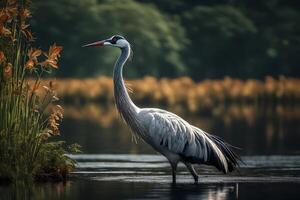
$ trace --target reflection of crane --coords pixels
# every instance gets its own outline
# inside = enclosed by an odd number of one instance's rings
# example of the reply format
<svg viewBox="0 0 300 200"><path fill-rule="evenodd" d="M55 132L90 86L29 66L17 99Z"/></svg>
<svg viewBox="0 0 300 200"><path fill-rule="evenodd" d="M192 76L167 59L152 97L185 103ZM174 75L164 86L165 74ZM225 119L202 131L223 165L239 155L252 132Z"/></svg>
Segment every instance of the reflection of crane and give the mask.
<svg viewBox="0 0 300 200"><path fill-rule="evenodd" d="M173 113L163 110L155 108L139 108L133 103L128 94L125 86L122 74L123 66L129 57L131 50L129 42L123 37L117 35L105 40L85 45L82 47L99 46L113 46L121 49L121 54L116 63L114 69L113 79L114 81L114 91L116 106L122 117L132 130L136 134L153 147L157 151L164 155L171 164L172 170L173 182L176 183L176 170L178 162L183 162L194 178L195 182L198 182L198 176L192 165L193 164L203 164L212 165L225 173L230 172L238 166L237 160L240 158L231 150L231 146L226 143L218 137L211 135L192 125Z"/></svg>

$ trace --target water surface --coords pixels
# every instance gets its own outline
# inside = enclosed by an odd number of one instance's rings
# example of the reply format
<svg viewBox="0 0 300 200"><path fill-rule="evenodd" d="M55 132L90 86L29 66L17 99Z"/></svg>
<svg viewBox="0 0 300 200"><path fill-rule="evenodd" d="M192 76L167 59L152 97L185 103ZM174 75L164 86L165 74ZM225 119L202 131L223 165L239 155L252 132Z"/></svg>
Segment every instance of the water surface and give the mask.
<svg viewBox="0 0 300 200"><path fill-rule="evenodd" d="M171 183L171 173L169 164L166 159L155 152L146 144L140 141L136 143L132 138L128 128L123 124L114 110L95 105L87 105L78 107L74 105L65 107L66 115L61 128L62 135L61 139L65 140L69 143L78 142L82 147L85 154L69 155L77 161L76 171L72 173L70 181L63 183L40 183L28 186L0 185L0 199L90 199L202 199L206 200L215 199L299 199L300 193L300 114L300 107L289 107L275 106L271 108L259 108L251 106L221 108L206 114L200 114L178 113L193 124L209 132L217 135L234 145L242 148L239 153L244 161L239 171L224 175L212 167L201 165L196 167L199 176L199 184L195 185L192 178L183 165L179 165L176 186Z"/></svg>
<svg viewBox="0 0 300 200"><path fill-rule="evenodd" d="M183 165L179 165L178 174L178 183L175 185L171 183L171 177L169 165L164 157L156 155L103 154L85 154L81 155L69 155L78 161L77 166L77 170L73 173L70 181L63 183L54 183L36 184L30 187L1 186L0 190L1 194L1 199L86 199L248 199L298 199L300 183L300 156L243 156L245 164L241 166L240 171L227 175L221 174L211 167L205 166L198 166L197 170L200 175L198 184L194 184L191 175L187 173Z"/></svg>

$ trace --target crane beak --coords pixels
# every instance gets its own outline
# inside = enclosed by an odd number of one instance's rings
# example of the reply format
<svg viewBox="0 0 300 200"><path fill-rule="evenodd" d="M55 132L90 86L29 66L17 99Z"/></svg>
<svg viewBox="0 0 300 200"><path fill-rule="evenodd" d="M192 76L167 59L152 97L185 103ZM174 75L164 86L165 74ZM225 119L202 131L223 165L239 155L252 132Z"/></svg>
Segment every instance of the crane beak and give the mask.
<svg viewBox="0 0 300 200"><path fill-rule="evenodd" d="M98 41L91 43L83 45L82 47L87 47L100 46L104 46L105 40L101 40L103 41Z"/></svg>

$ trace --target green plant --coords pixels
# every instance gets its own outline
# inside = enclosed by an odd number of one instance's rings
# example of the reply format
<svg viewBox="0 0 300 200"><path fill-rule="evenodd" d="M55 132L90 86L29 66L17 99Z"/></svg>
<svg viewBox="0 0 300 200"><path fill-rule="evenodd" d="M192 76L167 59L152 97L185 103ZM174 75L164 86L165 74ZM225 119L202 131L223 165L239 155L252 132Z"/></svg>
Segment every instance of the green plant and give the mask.
<svg viewBox="0 0 300 200"><path fill-rule="evenodd" d="M30 4L29 0L20 1L12 0L8 0L2 3L4 7L0 9L0 111L0 177L12 180L30 180L39 176L47 170L44 169L52 169L51 173L58 174L62 174L62 169L67 168L69 172L74 166L74 161L67 157L62 142L48 142L49 137L59 135L59 131L58 126L63 117L63 108L55 103L58 99L55 94L53 83L49 81L49 86L43 86L44 90L42 96L36 92L41 86L41 79L45 74L49 74L53 70L58 68L58 60L62 47L53 44L46 53L32 47L33 38L29 28L28 20L32 17L28 8ZM45 111L51 107L53 113L48 116ZM35 81L30 84L28 80L29 77ZM48 162L49 157L56 162Z"/></svg>

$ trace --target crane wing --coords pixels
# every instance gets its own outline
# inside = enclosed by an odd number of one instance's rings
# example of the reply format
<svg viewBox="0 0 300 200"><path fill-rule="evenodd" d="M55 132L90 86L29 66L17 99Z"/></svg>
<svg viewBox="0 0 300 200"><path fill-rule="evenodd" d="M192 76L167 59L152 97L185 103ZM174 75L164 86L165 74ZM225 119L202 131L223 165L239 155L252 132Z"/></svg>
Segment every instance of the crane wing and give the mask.
<svg viewBox="0 0 300 200"><path fill-rule="evenodd" d="M191 125L187 122L178 116L172 113L162 110L157 109L148 111L148 116L151 116L147 119L148 131L147 137L157 146L162 146L166 148L171 152L179 154L182 158L191 163L210 164L216 166L220 170L224 172L231 171L234 169L237 164L236 160L237 158L236 154L230 150L229 146L219 138L215 136L209 134L196 127Z"/></svg>

